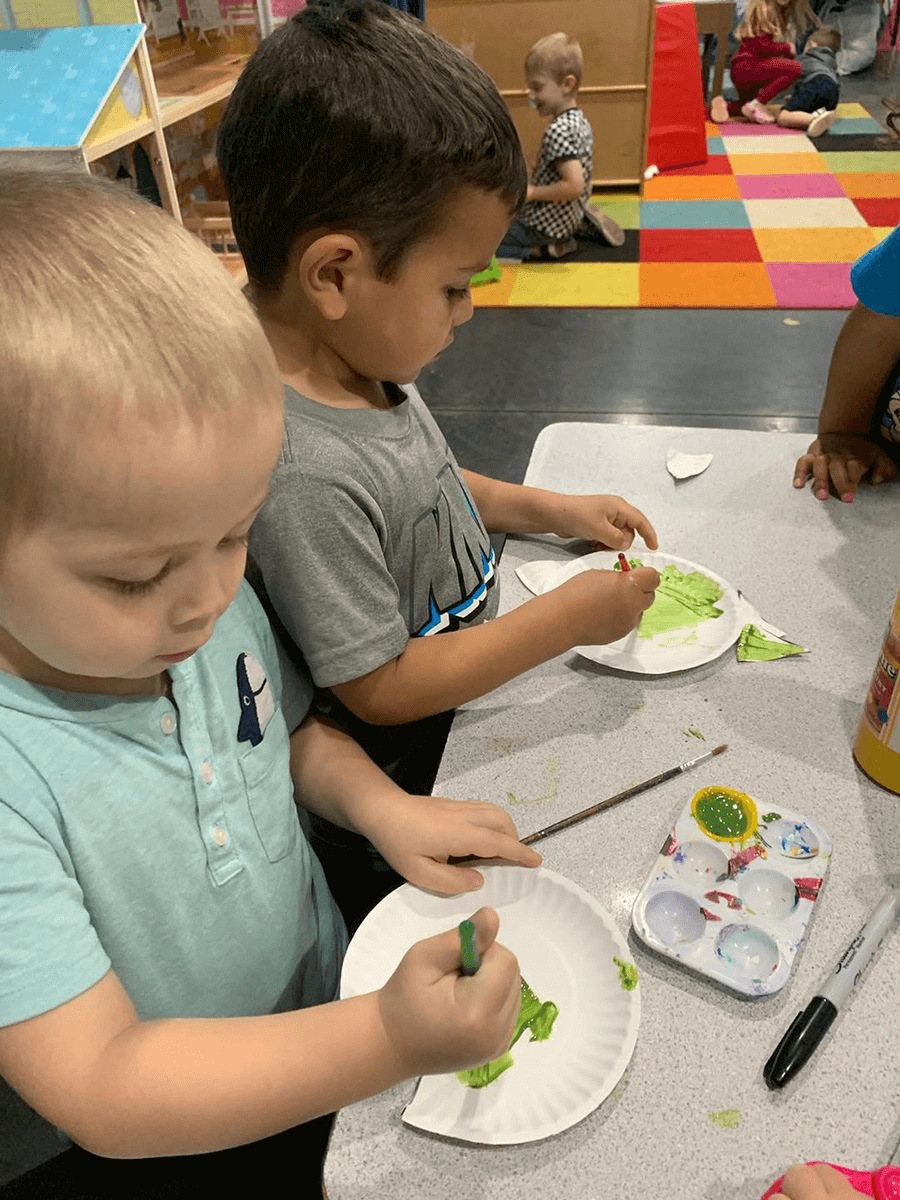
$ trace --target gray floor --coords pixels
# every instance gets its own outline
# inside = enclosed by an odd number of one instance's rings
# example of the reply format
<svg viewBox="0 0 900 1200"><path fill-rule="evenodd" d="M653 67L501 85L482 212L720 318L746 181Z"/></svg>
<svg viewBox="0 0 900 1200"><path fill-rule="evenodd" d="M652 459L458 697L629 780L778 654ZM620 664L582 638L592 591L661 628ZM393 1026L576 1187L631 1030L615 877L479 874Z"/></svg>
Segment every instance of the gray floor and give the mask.
<svg viewBox="0 0 900 1200"><path fill-rule="evenodd" d="M454 347L420 378L419 387L464 467L512 481L522 480L535 438L544 425L559 421L595 421L814 431L833 344L845 314L831 311L607 310L480 310L469 324L459 329ZM59 1151L55 1135L35 1122L24 1105L11 1101L0 1085L0 1186ZM843 80L842 99L861 101L878 120L882 120L881 96L892 95L895 86L869 71Z"/></svg>

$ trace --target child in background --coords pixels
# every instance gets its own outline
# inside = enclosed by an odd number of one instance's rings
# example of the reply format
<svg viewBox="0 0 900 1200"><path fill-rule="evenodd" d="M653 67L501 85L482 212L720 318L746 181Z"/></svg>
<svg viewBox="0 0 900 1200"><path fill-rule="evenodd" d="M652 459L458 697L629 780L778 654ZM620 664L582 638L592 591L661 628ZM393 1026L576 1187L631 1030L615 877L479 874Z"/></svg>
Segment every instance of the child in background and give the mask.
<svg viewBox="0 0 900 1200"><path fill-rule="evenodd" d="M760 124L772 124L775 119L763 106L800 79L802 68L796 57L796 41L809 27L817 27L820 23L806 0L749 0L743 17L735 33L741 43L729 66L732 82L738 94L738 100L726 102L721 95L713 99L710 112L713 122L723 123L740 114L748 120Z"/></svg>
<svg viewBox="0 0 900 1200"><path fill-rule="evenodd" d="M514 957L495 942L497 915L489 908L474 914L483 965L475 978L460 977L457 929L413 946L382 990L336 1002L346 931L298 821L296 802L369 835L413 881L453 893L479 880L446 864L448 854L495 853L535 865L541 858L518 844L507 816L495 807L405 796L334 725L306 715L312 688L278 654L271 630L243 574L247 537L283 443L283 408L274 359L251 308L210 253L166 214L114 185L66 172L33 171L0 177L0 422L0 836L0 1078L77 1144L3 1193L73 1198L234 1195L235 1180L276 1176L304 1197L321 1190L320 1167L333 1111L412 1076L476 1065L506 1049L520 1006L519 972Z"/></svg>
<svg viewBox="0 0 900 1200"><path fill-rule="evenodd" d="M836 26L822 26L809 34L799 59L802 72L785 104L776 119L780 126L806 130L808 137L816 138L831 128L837 116L836 110L839 102L840 86L835 53L841 48L841 32Z"/></svg>
<svg viewBox="0 0 900 1200"><path fill-rule="evenodd" d="M495 619L499 598L490 532L553 533L627 550L637 530L652 550L657 536L644 514L616 496L572 496L510 484L461 470L413 383L453 340L455 329L473 315L468 279L488 263L525 194L526 171L515 126L492 80L480 67L416 19L376 0L309 4L264 41L242 72L218 130L218 162L258 313L275 352L285 386L286 444L251 542L252 580L324 693L323 703L380 764L390 765L403 755L408 724L453 709L576 645L616 641L637 625L659 582L655 570L589 571ZM314 843L342 912L359 914L395 885L363 842L316 820Z"/></svg>
<svg viewBox="0 0 900 1200"><path fill-rule="evenodd" d="M810 476L817 499L827 501L831 489L844 502L851 503L864 476L876 484L896 478L900 461L900 287L900 227L853 264L851 280L858 301L845 320L834 347L816 438L794 468L794 487L802 488Z"/></svg>
<svg viewBox="0 0 900 1200"><path fill-rule="evenodd" d="M583 56L579 43L560 31L540 40L529 51L524 66L531 104L549 123L543 137L532 179L527 188L527 202L506 233L497 251L499 261L517 261L539 257L562 258L578 249L575 234L586 220L610 245L623 245L625 232L608 216L589 204L593 169L593 137L591 127L576 99L583 72Z"/></svg>

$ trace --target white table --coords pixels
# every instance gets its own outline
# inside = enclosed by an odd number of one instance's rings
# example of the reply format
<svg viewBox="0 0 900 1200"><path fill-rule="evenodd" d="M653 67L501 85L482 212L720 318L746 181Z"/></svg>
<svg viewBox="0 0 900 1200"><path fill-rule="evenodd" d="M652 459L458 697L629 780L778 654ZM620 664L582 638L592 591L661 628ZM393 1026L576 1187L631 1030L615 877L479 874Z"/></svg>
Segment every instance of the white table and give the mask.
<svg viewBox="0 0 900 1200"><path fill-rule="evenodd" d="M790 1163L819 1158L871 1170L891 1160L900 1141L900 944L896 931L810 1063L783 1093L768 1092L761 1071L777 1041L879 899L900 847L900 799L868 782L853 766L850 746L897 585L900 487L865 488L855 504L823 503L791 487L792 466L809 435L561 423L543 430L536 443L525 482L572 492L619 492L643 509L657 526L661 548L708 567L741 589L765 617L813 649L810 655L767 663L738 663L733 650L709 665L675 676L618 675L572 654L561 656L458 712L434 791L505 804L524 835L703 750L687 729L702 731L708 748L728 741L727 755L540 844L546 865L591 891L627 936L641 976L642 1014L638 1042L623 1085L580 1125L541 1143L509 1148L484 1148L433 1137L402 1126L399 1115L415 1089L412 1081L340 1113L324 1171L329 1200L374 1200L557 1197L569 1200L755 1200ZM791 978L773 997L746 1000L646 949L630 931L630 907L675 816L697 788L713 781L738 787L765 804L783 804L816 817L834 840L834 856ZM588 547L534 538L508 540L500 567L503 612L529 598L513 571L524 560L552 557L563 561ZM676 485L664 467L667 447L715 454L706 473ZM709 1116L738 1109L738 1126L724 1129Z"/></svg>

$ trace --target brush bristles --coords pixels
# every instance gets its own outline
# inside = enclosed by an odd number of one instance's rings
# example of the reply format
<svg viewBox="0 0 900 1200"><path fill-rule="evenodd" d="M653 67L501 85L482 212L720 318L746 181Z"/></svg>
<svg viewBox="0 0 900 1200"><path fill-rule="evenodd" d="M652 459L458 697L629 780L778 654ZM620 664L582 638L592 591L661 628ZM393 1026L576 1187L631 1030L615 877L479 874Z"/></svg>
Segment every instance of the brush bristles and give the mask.
<svg viewBox="0 0 900 1200"><path fill-rule="evenodd" d="M719 746L712 750L712 755L718 755L722 753L728 749L728 743Z"/></svg>

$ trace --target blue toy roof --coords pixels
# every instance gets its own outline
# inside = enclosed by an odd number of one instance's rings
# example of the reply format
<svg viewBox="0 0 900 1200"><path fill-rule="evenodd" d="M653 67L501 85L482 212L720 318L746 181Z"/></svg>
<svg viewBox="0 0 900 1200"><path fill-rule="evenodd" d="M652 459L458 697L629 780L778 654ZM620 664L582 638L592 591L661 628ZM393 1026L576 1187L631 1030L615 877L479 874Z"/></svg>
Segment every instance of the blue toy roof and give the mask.
<svg viewBox="0 0 900 1200"><path fill-rule="evenodd" d="M0 148L67 148L81 145L140 40L145 26L138 24L0 31Z"/></svg>

